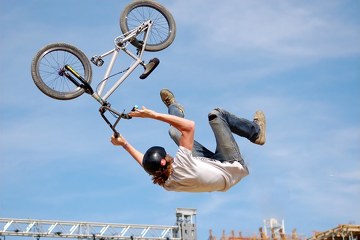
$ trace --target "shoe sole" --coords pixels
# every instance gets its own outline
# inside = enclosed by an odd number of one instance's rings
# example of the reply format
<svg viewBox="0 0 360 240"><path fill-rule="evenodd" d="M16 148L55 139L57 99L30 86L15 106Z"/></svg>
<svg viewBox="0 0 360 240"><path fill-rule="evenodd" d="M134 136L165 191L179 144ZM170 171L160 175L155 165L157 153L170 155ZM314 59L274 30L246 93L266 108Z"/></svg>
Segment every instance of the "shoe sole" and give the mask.
<svg viewBox="0 0 360 240"><path fill-rule="evenodd" d="M254 121L256 121L260 127L260 134L258 138L253 142L259 145L264 145L266 141L266 121L265 114L261 111L257 111L254 116Z"/></svg>

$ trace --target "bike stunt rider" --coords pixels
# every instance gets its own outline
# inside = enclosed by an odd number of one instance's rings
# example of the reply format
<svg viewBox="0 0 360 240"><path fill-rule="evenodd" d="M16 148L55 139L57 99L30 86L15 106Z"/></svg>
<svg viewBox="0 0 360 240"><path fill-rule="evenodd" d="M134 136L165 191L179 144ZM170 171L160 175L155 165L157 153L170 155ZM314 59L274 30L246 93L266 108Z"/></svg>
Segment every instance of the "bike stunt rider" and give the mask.
<svg viewBox="0 0 360 240"><path fill-rule="evenodd" d="M249 174L248 169L241 155L240 150L234 138L233 134L246 138L256 144L263 145L265 141L266 122L264 113L260 111L255 112L253 121L238 117L223 109L217 108L211 111L208 116L209 123L214 133L217 145L215 152L209 150L194 140L195 122L184 118L184 111L182 106L176 102L173 94L168 89L163 89L160 93L162 100L168 108L169 114L159 113L144 107L128 114L132 117L149 118L167 123L171 125L169 132L171 137L179 147L175 157L171 157L162 147L156 146L149 148L144 154L139 151L133 146L121 135L116 138L112 136L111 141L114 145L121 146L152 176L153 183L161 186L168 191L197 192L226 191L236 184L243 178Z"/></svg>

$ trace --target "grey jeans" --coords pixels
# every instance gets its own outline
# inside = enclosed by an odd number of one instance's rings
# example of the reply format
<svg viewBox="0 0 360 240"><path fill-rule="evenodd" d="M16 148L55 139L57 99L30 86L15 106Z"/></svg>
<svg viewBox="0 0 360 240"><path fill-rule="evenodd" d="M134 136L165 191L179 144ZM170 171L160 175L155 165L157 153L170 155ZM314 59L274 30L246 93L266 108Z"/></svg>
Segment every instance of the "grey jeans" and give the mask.
<svg viewBox="0 0 360 240"><path fill-rule="evenodd" d="M247 167L241 155L239 147L234 138L233 134L246 138L252 142L254 142L258 136L260 131L260 126L256 123L243 118L240 118L221 108L216 108L208 114L209 123L213 131L216 141L216 146L215 153L209 150L197 141L194 141L194 144L192 152L193 156L198 157L204 157L209 158L223 162L226 161L232 162L237 161L241 163L245 167ZM169 106L168 113L175 116L184 117L184 114L181 110L178 103L175 103ZM181 134L177 129L171 126L169 130L169 134L176 144L179 145L179 141Z"/></svg>

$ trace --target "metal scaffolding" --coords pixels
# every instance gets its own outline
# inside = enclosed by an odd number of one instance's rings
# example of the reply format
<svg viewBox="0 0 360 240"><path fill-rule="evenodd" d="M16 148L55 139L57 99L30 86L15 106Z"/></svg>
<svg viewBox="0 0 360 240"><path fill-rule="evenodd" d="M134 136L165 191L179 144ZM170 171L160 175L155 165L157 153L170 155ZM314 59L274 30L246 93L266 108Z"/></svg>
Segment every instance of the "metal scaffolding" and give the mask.
<svg viewBox="0 0 360 240"><path fill-rule="evenodd" d="M284 239L285 233L285 227L284 220L281 221L281 222L276 219L272 218L269 219L265 220L264 221L264 229L263 229L265 236L271 240L276 239Z"/></svg>
<svg viewBox="0 0 360 240"><path fill-rule="evenodd" d="M33 237L39 239L42 237L47 238L69 238L101 240L109 239L116 240L134 239L139 240L160 240L164 239L169 240L179 240L182 238L177 235L179 232L178 226L143 225L120 224L108 223L84 222L61 221L45 220L23 219L0 218L0 236L12 236Z"/></svg>
<svg viewBox="0 0 360 240"><path fill-rule="evenodd" d="M307 239L310 240L360 240L360 225L339 225L338 227L322 232L318 232L314 234L315 235Z"/></svg>

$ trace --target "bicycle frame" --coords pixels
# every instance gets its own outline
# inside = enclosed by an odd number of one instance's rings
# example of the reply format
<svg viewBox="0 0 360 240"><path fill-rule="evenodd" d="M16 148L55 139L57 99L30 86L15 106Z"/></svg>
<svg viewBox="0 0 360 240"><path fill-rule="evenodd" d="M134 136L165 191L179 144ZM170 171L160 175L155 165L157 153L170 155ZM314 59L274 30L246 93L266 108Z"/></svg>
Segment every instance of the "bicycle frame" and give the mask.
<svg viewBox="0 0 360 240"><path fill-rule="evenodd" d="M146 47L147 41L152 25L152 21L148 20L136 28L126 33L115 38L114 42L115 44L115 48L99 56L92 57L91 61L98 66L102 66L103 62L102 58L112 55L110 62L105 73L104 78L99 84L98 90L94 91L92 87L73 69L68 65L65 66L62 74L78 87L82 88L102 105L99 110L102 117L114 132L115 137L119 135L115 128L121 118L128 119L132 119L129 115L124 113L120 113L111 108L107 100L135 69L140 65L144 66L145 72L149 70L148 74L157 66L158 62L148 70L147 65L143 62L142 57ZM108 91L104 93L104 89L106 85L106 80L109 78L114 66L116 60L119 54L120 50L124 51L128 55L136 61L131 65L113 85ZM136 38L140 33L145 33L144 41L141 49L137 49L137 55L134 54L126 48L128 44ZM112 114L118 116L114 124L112 124L105 115L106 110ZM66 72L66 70L71 72L82 84L79 84L76 79ZM133 112L138 106L134 106L132 110Z"/></svg>
<svg viewBox="0 0 360 240"><path fill-rule="evenodd" d="M150 30L151 30L152 22L149 20L138 27L127 33L118 37L114 39L115 48L95 58L101 59L112 54L110 62L106 71L103 79L99 86L98 91L94 93L93 97L103 105L110 96L126 79L140 64L145 68L146 66L143 61L142 58L145 48ZM125 72L113 85L105 94L103 94L104 88L106 85L106 81L103 80L108 79L111 73L114 66L116 60L119 54L120 50L124 51L127 55L134 59L135 61ZM140 52L136 55L129 51L126 47L128 43L134 39L138 35L143 32L145 33L144 43Z"/></svg>

